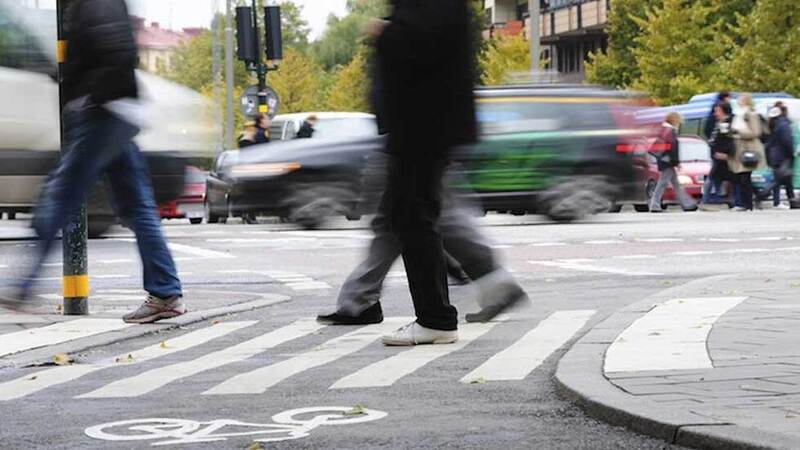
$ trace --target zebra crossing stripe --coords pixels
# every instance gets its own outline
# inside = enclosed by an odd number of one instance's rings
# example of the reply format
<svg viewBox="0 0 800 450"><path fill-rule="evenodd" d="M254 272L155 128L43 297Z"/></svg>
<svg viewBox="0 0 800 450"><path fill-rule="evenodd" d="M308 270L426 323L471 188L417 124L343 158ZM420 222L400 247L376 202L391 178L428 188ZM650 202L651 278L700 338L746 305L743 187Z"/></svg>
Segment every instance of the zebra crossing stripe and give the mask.
<svg viewBox="0 0 800 450"><path fill-rule="evenodd" d="M88 393L79 396L76 398L120 398L141 396L156 390L172 382L223 366L250 358L269 349L289 341L300 338L325 327L314 320L305 319L228 348L208 354L196 359L150 370L133 377L122 379Z"/></svg>
<svg viewBox="0 0 800 450"><path fill-rule="evenodd" d="M608 349L606 353L604 371L608 373L641 371L668 370L712 369L713 365L707 350L707 340L714 323L724 314L744 301L747 297L723 297L721 298L695 298L673 299L657 305L649 312L637 320L621 333Z"/></svg>
<svg viewBox="0 0 800 450"><path fill-rule="evenodd" d="M205 343L243 328L256 324L258 321L244 321L240 322L225 322L200 329L143 349L128 353L94 364L79 364L56 367L27 375L23 377L0 384L0 401L9 401L30 395L50 387L72 381L93 372L113 367L136 364L173 354Z"/></svg>
<svg viewBox="0 0 800 450"><path fill-rule="evenodd" d="M377 387L390 386L400 379L412 373L435 360L462 349L492 329L498 322L479 324L467 324L459 326L459 339L456 343L449 345L418 346L373 364L337 381L330 389Z"/></svg>
<svg viewBox="0 0 800 450"><path fill-rule="evenodd" d="M33 349L67 342L107 332L116 331L132 326L119 319L104 319L85 318L58 323L39 328L4 334L0 343L0 357Z"/></svg>
<svg viewBox="0 0 800 450"><path fill-rule="evenodd" d="M577 332L581 330L596 312L595 310L577 310L573 311L559 311L552 314L519 340L506 349L492 357L480 366L462 378L460 382L469 383L479 380L490 381L510 381L523 380L552 354L569 341Z"/></svg>
<svg viewBox="0 0 800 450"><path fill-rule="evenodd" d="M381 324L369 325L326 342L312 350L287 360L246 373L235 376L203 393L203 395L248 394L261 394L271 387L292 376L313 368L324 365L363 349L378 339L384 334L391 332L399 326L404 325L415 319L408 317L395 317L386 319Z"/></svg>

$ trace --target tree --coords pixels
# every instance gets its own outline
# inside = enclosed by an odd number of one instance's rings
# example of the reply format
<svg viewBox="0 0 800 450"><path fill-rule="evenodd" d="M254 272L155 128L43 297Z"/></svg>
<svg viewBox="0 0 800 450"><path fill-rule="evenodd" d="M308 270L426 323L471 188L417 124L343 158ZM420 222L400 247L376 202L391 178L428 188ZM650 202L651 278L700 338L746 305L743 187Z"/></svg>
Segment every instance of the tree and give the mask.
<svg viewBox="0 0 800 450"><path fill-rule="evenodd" d="M329 97L327 102L328 108L332 111L363 112L370 111L369 98L368 99L370 83L367 71L367 50L362 48L350 62L350 63L336 72L330 91Z"/></svg>
<svg viewBox="0 0 800 450"><path fill-rule="evenodd" d="M722 73L720 63L726 52L725 42L717 39L724 24L722 21L713 22L713 15L719 11L719 6L709 5L704 2L688 2L684 0L664 0L662 6L648 11L644 19L634 18L643 33L635 39L636 47L632 50L640 77L632 82L632 87L647 92L660 104L683 103L697 93L714 91L721 87Z"/></svg>
<svg viewBox="0 0 800 450"><path fill-rule="evenodd" d="M630 86L640 75L635 55L634 53L638 47L636 39L642 32L641 26L637 19L644 18L648 7L659 7L662 0L615 0L608 16L608 47L606 52L598 51L590 55L590 59L586 64L586 78L588 82L598 84L623 88Z"/></svg>
<svg viewBox="0 0 800 450"><path fill-rule="evenodd" d="M734 28L735 35L741 36L743 44L734 50L730 59L724 66L724 70L730 75L733 86L736 90L769 92L784 91L800 96L800 31L800 5L794 0L771 0L757 2L751 13Z"/></svg>
<svg viewBox="0 0 800 450"><path fill-rule="evenodd" d="M280 2L281 9L282 27L283 42L285 47L306 51L308 47L310 30L308 22L302 18L302 13L303 9L302 5L298 5L289 0Z"/></svg>
<svg viewBox="0 0 800 450"><path fill-rule="evenodd" d="M363 40L363 30L370 19L382 17L386 14L388 4L383 0L347 0L347 15L342 18L332 15L328 17L327 29L321 38L312 45L311 53L316 62L326 70L331 70L338 66L345 66L354 58Z"/></svg>
<svg viewBox="0 0 800 450"><path fill-rule="evenodd" d="M284 59L278 71L270 72L269 84L278 94L280 98L280 111L284 113L305 112L319 109L321 105L320 86L319 76L321 69L312 60L297 49L289 48L284 54Z"/></svg>
<svg viewBox="0 0 800 450"><path fill-rule="evenodd" d="M501 36L493 39L479 58L479 65L482 72L482 83L489 86L507 83L510 75L516 72L529 72L531 63L529 42L522 36Z"/></svg>

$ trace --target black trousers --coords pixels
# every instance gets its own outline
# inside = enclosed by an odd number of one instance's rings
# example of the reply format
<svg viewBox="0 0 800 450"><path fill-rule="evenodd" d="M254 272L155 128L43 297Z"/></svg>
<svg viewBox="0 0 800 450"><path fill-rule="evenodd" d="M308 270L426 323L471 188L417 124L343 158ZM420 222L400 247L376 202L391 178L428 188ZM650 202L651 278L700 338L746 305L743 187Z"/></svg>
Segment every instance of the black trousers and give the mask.
<svg viewBox="0 0 800 450"><path fill-rule="evenodd" d="M457 309L450 304L447 280L447 271L442 238L438 228L438 222L441 211L443 177L447 162L445 157L427 156L418 149L413 153L404 156L401 152L395 152L390 160L387 186L380 206L381 212L389 218L389 227L402 246L402 254L418 324L424 327L441 330L457 330ZM442 155L446 152L431 151L430 155Z"/></svg>
<svg viewBox="0 0 800 450"><path fill-rule="evenodd" d="M752 210L754 206L754 193L751 175L753 173L748 171L735 174L734 181L735 185L738 186L740 194L740 206L748 210Z"/></svg>

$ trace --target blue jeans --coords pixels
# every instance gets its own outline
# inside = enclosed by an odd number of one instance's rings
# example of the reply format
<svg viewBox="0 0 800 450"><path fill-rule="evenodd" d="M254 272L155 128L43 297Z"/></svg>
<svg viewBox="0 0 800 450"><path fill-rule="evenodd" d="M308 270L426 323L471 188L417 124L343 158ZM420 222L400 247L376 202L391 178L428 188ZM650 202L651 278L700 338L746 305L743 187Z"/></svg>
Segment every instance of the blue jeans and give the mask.
<svg viewBox="0 0 800 450"><path fill-rule="evenodd" d="M144 289L152 295L161 298L183 295L173 259L161 231L159 218L145 161L133 140L139 129L104 109L95 107L81 110L66 110L63 119L66 132L65 141L68 151L46 184L35 214L33 225L39 238L37 259L32 268L30 278L36 278L47 255L52 248L59 230L65 227L71 214L77 210L95 183L103 176L107 176L111 186L116 213L133 229L136 236L138 249L143 265Z"/></svg>

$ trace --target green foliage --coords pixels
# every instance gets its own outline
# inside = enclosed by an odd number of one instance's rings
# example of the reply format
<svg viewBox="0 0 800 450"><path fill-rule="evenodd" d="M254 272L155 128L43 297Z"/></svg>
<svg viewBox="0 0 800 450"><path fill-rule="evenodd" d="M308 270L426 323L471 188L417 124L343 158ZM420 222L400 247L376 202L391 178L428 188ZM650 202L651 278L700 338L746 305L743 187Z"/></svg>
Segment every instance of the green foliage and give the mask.
<svg viewBox="0 0 800 450"><path fill-rule="evenodd" d="M281 102L280 111L284 113L291 113L318 110L322 104L320 96L320 76L321 70L316 63L300 51L296 49L288 48L284 54L284 58L278 71L270 72L269 85L278 93Z"/></svg>
<svg viewBox="0 0 800 450"><path fill-rule="evenodd" d="M304 51L308 48L310 29L308 22L302 18L303 7L296 4L289 0L285 0L279 3L281 7L282 31L283 43L285 48L292 48Z"/></svg>
<svg viewBox="0 0 800 450"><path fill-rule="evenodd" d="M368 78L366 49L361 49L349 63L335 73L331 87L329 97L327 103L329 110L334 111L357 112L368 112L370 108L368 96L369 92L370 82Z"/></svg>
<svg viewBox="0 0 800 450"><path fill-rule="evenodd" d="M363 30L369 20L385 16L387 11L387 3L383 0L348 0L347 6L348 14L342 18L332 15L328 18L327 29L321 38L312 45L311 54L315 61L326 70L331 70L339 66L345 66L354 58L363 40Z"/></svg>
<svg viewBox="0 0 800 450"><path fill-rule="evenodd" d="M685 102L695 93L715 91L718 86L721 72L719 64L721 56L726 52L722 42L716 39L723 26L722 21L712 22L713 15L719 11L719 5L708 5L703 2L687 2L683 0L664 0L662 6L648 11L645 18L633 18L643 33L634 39L636 46L633 50L640 77L632 82L632 86L651 94L658 103L665 104Z"/></svg>
<svg viewBox="0 0 800 450"><path fill-rule="evenodd" d="M531 62L530 55L530 47L529 43L522 35L493 38L479 58L479 63L482 74L482 83L487 86L504 84L508 82L508 76L516 72L526 72L530 71Z"/></svg>
<svg viewBox="0 0 800 450"><path fill-rule="evenodd" d="M742 20L734 30L735 34L740 36L743 44L736 48L724 69L729 74L736 89L746 91L758 91L762 92L785 91L800 96L800 39L800 4L795 0L770 0L757 2L751 14Z"/></svg>
<svg viewBox="0 0 800 450"><path fill-rule="evenodd" d="M662 0L614 0L613 6L609 12L608 23L609 44L606 52L596 52L590 56L590 60L586 65L586 77L588 82L598 84L623 88L628 86L640 76L634 53L638 47L636 38L642 34L641 26L637 19L644 18L648 7L661 7Z"/></svg>

